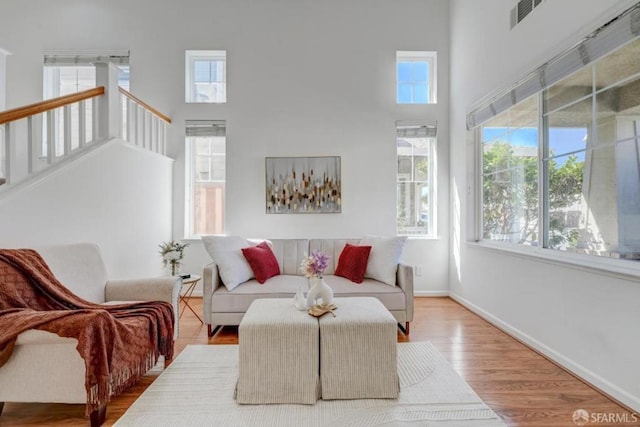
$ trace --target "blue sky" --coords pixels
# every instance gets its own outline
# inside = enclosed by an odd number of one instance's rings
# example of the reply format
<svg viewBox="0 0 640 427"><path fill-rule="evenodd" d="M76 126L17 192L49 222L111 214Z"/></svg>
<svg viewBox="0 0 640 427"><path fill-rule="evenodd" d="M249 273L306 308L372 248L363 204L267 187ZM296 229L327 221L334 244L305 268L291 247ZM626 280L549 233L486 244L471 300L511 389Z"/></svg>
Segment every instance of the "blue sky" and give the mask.
<svg viewBox="0 0 640 427"><path fill-rule="evenodd" d="M549 128L549 148L555 155L559 155L572 152L578 150L583 150L587 147L585 138L587 134L587 128L566 128ZM533 127L525 127L511 130L508 134L509 128L503 127L483 127L483 140L489 142L494 139L508 141L511 145L518 146L536 147L538 144L538 129ZM584 161L584 153L577 153L578 160ZM563 159L559 157L558 162L563 163Z"/></svg>
<svg viewBox="0 0 640 427"><path fill-rule="evenodd" d="M428 81L429 71L427 62L419 61L411 61L407 62L397 62L397 80L398 84L397 91L397 103L428 103Z"/></svg>

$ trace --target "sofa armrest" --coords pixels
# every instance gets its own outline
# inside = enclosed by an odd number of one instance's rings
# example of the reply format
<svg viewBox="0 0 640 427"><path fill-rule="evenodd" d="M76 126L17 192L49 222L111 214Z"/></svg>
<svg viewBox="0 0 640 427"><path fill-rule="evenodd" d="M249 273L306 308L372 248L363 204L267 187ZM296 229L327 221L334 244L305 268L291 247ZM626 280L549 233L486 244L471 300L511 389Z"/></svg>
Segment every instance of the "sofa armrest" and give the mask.
<svg viewBox="0 0 640 427"><path fill-rule="evenodd" d="M406 306L406 321L409 322L413 321L414 305L414 297L413 274L413 267L403 264L398 264L397 275L397 285L403 290L405 294Z"/></svg>
<svg viewBox="0 0 640 427"><path fill-rule="evenodd" d="M171 304L174 312L174 328L175 332L174 336L177 337L179 328L179 308L178 299L182 285L182 281L181 277L167 276L163 277L136 279L108 280L106 284L105 289L105 299L107 302L114 301L163 301Z"/></svg>
<svg viewBox="0 0 640 427"><path fill-rule="evenodd" d="M219 271L217 265L213 263L208 264L203 267L203 306L205 323L211 326L211 312L212 296L216 289L223 285L219 275Z"/></svg>
<svg viewBox="0 0 640 427"><path fill-rule="evenodd" d="M139 279L110 280L106 283L105 290L105 299L107 302L112 301L163 301L171 303L177 302L177 298L181 288L182 282L179 277L168 276L162 277Z"/></svg>

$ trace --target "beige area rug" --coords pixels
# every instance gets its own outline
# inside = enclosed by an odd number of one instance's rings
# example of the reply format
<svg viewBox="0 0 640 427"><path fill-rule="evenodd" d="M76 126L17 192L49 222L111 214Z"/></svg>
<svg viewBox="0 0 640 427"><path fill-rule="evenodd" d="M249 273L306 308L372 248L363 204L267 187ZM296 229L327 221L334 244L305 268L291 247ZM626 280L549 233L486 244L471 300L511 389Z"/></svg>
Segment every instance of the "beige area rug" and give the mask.
<svg viewBox="0 0 640 427"><path fill-rule="evenodd" d="M115 425L120 427L163 426L286 427L290 426L323 427L418 426L492 427L505 425L500 419L457 374L440 353L429 342L398 343L398 366L401 388L398 400L375 399L319 401L314 405L239 405L232 399L238 371L238 347L234 345L189 345L133 404Z"/></svg>

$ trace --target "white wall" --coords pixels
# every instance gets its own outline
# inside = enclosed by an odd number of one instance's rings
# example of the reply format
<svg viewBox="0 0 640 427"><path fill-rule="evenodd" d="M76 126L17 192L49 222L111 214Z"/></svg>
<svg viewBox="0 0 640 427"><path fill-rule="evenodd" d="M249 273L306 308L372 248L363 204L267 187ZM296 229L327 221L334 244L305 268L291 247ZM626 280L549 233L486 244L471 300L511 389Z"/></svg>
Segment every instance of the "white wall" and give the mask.
<svg viewBox="0 0 640 427"><path fill-rule="evenodd" d="M6 57L9 54L0 47L0 111L5 110L5 106L6 98L5 94L6 90Z"/></svg>
<svg viewBox="0 0 640 427"><path fill-rule="evenodd" d="M53 49L131 49L131 89L134 94L173 118L169 154L176 158L173 213L174 238L183 238L184 140L184 119L227 119L227 188L226 231L235 234L274 237L357 237L366 234L391 235L395 230L395 120L422 120L439 123L438 206L440 240L414 241L407 246L406 258L423 268L424 275L415 279L417 292L446 292L448 279L449 213L448 77L449 67L448 1L444 0L325 0L321 1L279 0L260 1L250 0L128 1L27 0L0 4L0 39L13 54L8 61L8 106L22 105L41 98L42 52ZM313 156L334 155L342 157L343 209L341 214L265 215L265 156ZM184 55L187 49L226 49L228 57L228 103L219 105L184 104ZM395 105L395 52L399 50L434 50L438 52L438 105ZM186 268L199 270L204 257L201 245L195 241L187 253Z"/></svg>
<svg viewBox="0 0 640 427"><path fill-rule="evenodd" d="M110 278L127 278L156 276L164 274L158 250L160 239L169 237L171 232L171 216L166 214L171 210L171 186L173 161L165 157L113 140L59 169L46 179L18 191L0 195L0 247L24 247L81 242L92 242L99 245Z"/></svg>
<svg viewBox="0 0 640 427"><path fill-rule="evenodd" d="M637 338L640 313L637 303L640 299L640 281L591 272L537 259L491 250L466 241L473 219L469 213L468 187L474 183L466 162L470 153L465 126L465 116L475 102L498 89L503 89L577 41L592 30L605 23L632 1L570 0L545 2L512 31L509 27L509 12L516 2L509 0L484 0L480 2L454 0L451 4L451 121L452 255L450 261L450 289L453 296L534 346L628 405L640 411L640 371L636 362L640 359L640 342Z"/></svg>

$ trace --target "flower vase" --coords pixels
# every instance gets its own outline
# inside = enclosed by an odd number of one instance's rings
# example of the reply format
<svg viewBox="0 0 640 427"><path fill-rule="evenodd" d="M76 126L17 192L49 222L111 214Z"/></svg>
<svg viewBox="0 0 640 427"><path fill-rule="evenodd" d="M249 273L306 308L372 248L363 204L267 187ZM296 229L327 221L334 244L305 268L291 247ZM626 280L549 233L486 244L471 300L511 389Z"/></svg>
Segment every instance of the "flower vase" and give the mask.
<svg viewBox="0 0 640 427"><path fill-rule="evenodd" d="M294 305L298 310L303 311L308 309L307 300L304 294L304 288L303 290L304 285L300 284L298 287L296 294L294 296Z"/></svg>
<svg viewBox="0 0 640 427"><path fill-rule="evenodd" d="M322 277L315 277L311 279L312 286L308 293L307 300L307 305L310 307L317 304L324 304L328 305L333 303L333 292L331 288L326 284Z"/></svg>
<svg viewBox="0 0 640 427"><path fill-rule="evenodd" d="M172 276L176 276L180 274L180 263L178 262L171 262L170 264L171 270L171 274Z"/></svg>

